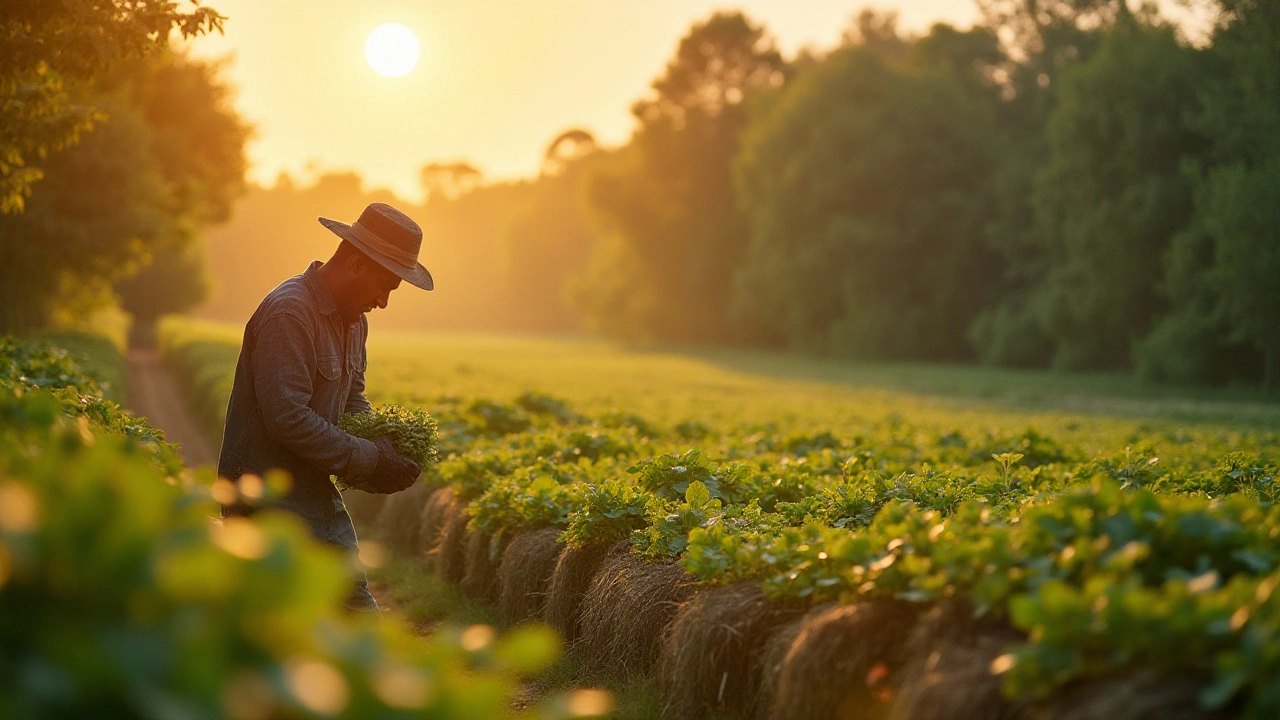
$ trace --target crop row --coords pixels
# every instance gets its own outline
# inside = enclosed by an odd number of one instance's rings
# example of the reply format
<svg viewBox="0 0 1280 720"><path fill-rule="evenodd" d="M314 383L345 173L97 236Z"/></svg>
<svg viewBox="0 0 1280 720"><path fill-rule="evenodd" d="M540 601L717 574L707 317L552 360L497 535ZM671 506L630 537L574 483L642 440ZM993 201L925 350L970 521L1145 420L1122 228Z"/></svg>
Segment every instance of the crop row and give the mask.
<svg viewBox="0 0 1280 720"><path fill-rule="evenodd" d="M1124 438L1125 448L1091 453L1029 427L1013 432L915 422L896 416L815 433L759 421L710 427L695 419L664 424L620 410L587 416L554 397L529 392L509 403L444 395L432 403L444 458L411 490L386 500L349 491L348 506L362 528L431 565L441 577L495 603L508 623L542 617L568 638L590 676L655 673L677 717L716 713L822 717L850 704L868 717L1115 716L1142 712L1271 717L1280 712L1280 601L1273 592L1280 577L1280 529L1273 436L1174 431Z"/></svg>
<svg viewBox="0 0 1280 720"><path fill-rule="evenodd" d="M227 488L191 477L161 434L98 395L98 385L57 349L0 338L0 718L83 717L175 718L412 717L486 718L506 716L518 673L536 670L554 657L554 642L534 634L495 643L489 628L444 630L426 643L400 627L340 612L351 581L349 561L309 539L300 523L281 517L213 523L214 495ZM244 485L240 491L257 496L267 488Z"/></svg>
<svg viewBox="0 0 1280 720"><path fill-rule="evenodd" d="M862 429L854 438L745 431L721 435L689 426L660 431L636 416L583 417L556 399L527 393L510 406L486 400L455 403L438 414L444 461L429 470L416 490L393 497L374 515L378 499L349 495L354 516L399 549L423 556L441 576L496 604L507 622L544 618L572 642L592 674L656 673L679 717L718 712L826 716L848 701L903 717L969 717L971 706L937 701L930 693L988 693L980 700L1001 713L1036 712L1097 696L1076 689L1123 682L1143 687L1169 710L1192 707L1262 718L1280 712L1280 570L1280 524L1274 461L1241 451L1169 464L1141 449L1088 459L1031 429L1011 437L966 438L959 432L930 434L904 424ZM921 667L947 654L964 656L948 676ZM715 449L716 461L701 449L660 450L697 444Z"/></svg>

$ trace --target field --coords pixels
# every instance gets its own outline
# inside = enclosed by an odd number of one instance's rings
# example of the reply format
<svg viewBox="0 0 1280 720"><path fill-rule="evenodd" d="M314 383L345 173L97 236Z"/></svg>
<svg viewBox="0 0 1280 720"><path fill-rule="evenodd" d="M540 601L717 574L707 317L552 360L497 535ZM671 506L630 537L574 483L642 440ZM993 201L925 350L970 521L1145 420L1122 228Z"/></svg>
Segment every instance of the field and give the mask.
<svg viewBox="0 0 1280 720"><path fill-rule="evenodd" d="M373 334L367 380L371 401L424 408L438 420L445 460L429 469L415 488L388 499L348 493L357 524L431 577L452 584L507 625L541 618L572 643L573 685L651 679L666 710L676 717L1149 717L1272 716L1280 710L1280 599L1274 593L1280 549L1275 480L1280 408L1230 390L1189 392L1143 386L1112 376L1079 377L922 366L855 366L738 352L639 352L588 341ZM161 343L210 428L218 427L239 339L230 328L170 320Z"/></svg>

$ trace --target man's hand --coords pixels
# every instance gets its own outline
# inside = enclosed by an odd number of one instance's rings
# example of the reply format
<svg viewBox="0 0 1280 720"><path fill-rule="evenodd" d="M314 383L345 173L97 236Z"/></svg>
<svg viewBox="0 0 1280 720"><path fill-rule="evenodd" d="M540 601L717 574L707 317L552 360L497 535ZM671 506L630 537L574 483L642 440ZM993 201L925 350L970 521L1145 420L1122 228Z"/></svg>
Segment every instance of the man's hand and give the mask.
<svg viewBox="0 0 1280 720"><path fill-rule="evenodd" d="M375 444L378 449L378 459L368 484L376 493L389 494L399 492L408 488L414 483L421 471L417 464L397 452L393 445L393 435L389 434L376 439Z"/></svg>

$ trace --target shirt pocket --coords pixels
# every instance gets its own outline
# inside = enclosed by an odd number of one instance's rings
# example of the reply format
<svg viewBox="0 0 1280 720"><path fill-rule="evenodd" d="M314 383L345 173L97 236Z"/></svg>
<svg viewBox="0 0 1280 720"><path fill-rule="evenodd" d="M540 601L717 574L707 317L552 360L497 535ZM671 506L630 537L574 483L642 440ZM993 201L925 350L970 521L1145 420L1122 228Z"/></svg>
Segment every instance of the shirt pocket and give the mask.
<svg viewBox="0 0 1280 720"><path fill-rule="evenodd" d="M329 381L334 382L338 381L342 374L342 358L338 356L330 356L328 357L322 357L317 360L317 370L320 376Z"/></svg>

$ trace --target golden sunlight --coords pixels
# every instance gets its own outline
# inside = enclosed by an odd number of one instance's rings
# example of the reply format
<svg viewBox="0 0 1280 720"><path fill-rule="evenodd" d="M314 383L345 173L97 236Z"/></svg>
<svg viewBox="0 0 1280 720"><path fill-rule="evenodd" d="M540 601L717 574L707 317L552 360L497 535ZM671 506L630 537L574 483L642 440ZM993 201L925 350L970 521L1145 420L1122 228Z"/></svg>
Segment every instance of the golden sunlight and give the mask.
<svg viewBox="0 0 1280 720"><path fill-rule="evenodd" d="M380 75L392 78L404 76L412 70L418 62L420 54L419 42L412 30L402 24L388 23L375 28L369 35L365 47L366 60L371 68Z"/></svg>

